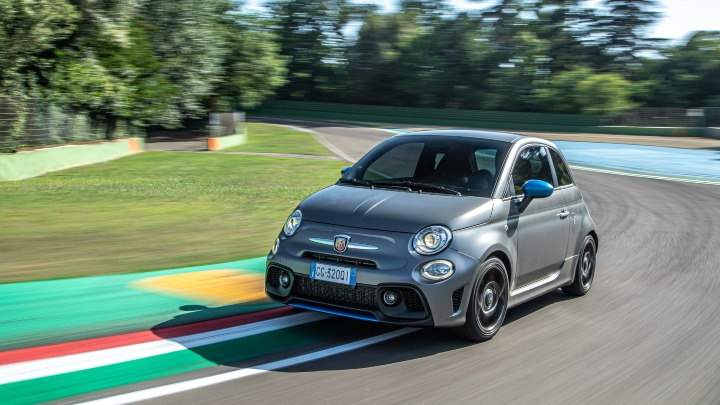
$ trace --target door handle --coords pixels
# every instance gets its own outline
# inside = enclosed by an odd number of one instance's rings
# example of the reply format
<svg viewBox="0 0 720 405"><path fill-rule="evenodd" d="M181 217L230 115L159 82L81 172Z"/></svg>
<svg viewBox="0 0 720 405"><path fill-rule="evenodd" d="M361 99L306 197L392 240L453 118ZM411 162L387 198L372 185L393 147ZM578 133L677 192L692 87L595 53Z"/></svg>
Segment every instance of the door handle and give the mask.
<svg viewBox="0 0 720 405"><path fill-rule="evenodd" d="M563 219L569 216L570 214L569 212L563 209L558 215L561 219Z"/></svg>

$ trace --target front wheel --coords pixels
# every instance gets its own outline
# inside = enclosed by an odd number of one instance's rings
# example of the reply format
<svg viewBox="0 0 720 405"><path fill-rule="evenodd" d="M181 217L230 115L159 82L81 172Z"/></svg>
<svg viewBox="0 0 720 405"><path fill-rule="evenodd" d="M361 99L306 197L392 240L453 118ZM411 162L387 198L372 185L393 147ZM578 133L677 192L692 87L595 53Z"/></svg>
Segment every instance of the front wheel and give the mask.
<svg viewBox="0 0 720 405"><path fill-rule="evenodd" d="M504 263L495 257L491 257L482 264L479 272L479 276L473 286L466 316L466 323L462 326L453 329L453 333L459 337L468 340L479 342L488 340L495 336L504 321L507 310L509 281Z"/></svg>
<svg viewBox="0 0 720 405"><path fill-rule="evenodd" d="M562 287L562 291L566 294L573 296L583 296L590 290L594 277L596 258L596 243L594 239L591 235L587 235L583 243L575 273L574 279L572 284Z"/></svg>

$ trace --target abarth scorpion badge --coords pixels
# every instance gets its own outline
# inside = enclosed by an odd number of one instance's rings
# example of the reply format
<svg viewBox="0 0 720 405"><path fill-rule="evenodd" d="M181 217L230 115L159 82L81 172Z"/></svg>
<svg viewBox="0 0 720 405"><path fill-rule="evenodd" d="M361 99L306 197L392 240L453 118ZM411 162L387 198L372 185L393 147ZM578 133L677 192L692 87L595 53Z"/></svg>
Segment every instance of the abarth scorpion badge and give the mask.
<svg viewBox="0 0 720 405"><path fill-rule="evenodd" d="M334 250L339 253L344 253L347 249L349 244L350 236L342 235L336 235L334 238Z"/></svg>

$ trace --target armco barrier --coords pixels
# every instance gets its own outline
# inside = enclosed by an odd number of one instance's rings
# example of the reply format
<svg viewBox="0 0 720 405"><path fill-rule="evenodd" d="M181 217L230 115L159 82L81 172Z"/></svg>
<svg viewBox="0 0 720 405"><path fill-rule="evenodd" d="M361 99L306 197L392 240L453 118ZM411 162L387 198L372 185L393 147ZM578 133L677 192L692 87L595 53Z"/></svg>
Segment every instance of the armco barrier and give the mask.
<svg viewBox="0 0 720 405"><path fill-rule="evenodd" d="M247 137L245 133L236 134L220 137L208 137L208 150L213 151L217 151L242 144L246 142Z"/></svg>
<svg viewBox="0 0 720 405"><path fill-rule="evenodd" d="M144 148L143 140L138 138L127 138L110 141L90 144L67 145L20 152L12 154L0 154L0 181L19 180L38 176L48 172L84 165L102 162L141 152Z"/></svg>
<svg viewBox="0 0 720 405"><path fill-rule="evenodd" d="M449 109L398 107L295 101L269 101L248 114L310 119L349 120L406 124L456 126L509 130L560 132L575 132L667 136L704 136L705 128L637 127L605 126L601 116L488 111Z"/></svg>

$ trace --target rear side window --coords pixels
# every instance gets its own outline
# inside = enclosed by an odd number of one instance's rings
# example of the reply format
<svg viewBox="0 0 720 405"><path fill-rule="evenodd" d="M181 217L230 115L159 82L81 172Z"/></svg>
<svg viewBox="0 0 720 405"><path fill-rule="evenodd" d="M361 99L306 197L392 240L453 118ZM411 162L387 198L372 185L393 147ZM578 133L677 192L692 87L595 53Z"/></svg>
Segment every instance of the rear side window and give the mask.
<svg viewBox="0 0 720 405"><path fill-rule="evenodd" d="M553 183L552 173L550 167L550 163L547 154L547 149L541 146L528 146L519 153L514 166L511 178L513 183L514 195L523 195L522 186L529 180L535 179L544 181L552 185Z"/></svg>
<svg viewBox="0 0 720 405"><path fill-rule="evenodd" d="M556 151L550 148L550 153L553 163L558 182L559 187L570 185L574 182L570 174L570 172L564 160L560 154Z"/></svg>

